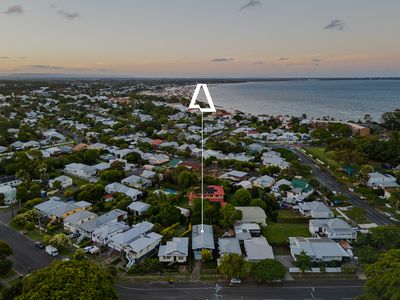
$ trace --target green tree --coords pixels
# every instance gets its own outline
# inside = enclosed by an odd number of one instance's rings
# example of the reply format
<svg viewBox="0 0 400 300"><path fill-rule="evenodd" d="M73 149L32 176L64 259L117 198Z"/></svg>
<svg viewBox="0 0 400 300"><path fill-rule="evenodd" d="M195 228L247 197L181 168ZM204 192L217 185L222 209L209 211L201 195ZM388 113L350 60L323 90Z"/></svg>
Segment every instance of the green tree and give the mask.
<svg viewBox="0 0 400 300"><path fill-rule="evenodd" d="M400 249L392 249L382 254L377 262L371 265L367 266L365 273L367 278L364 295L357 298L357 299L362 300L376 299L385 300L400 299Z"/></svg>
<svg viewBox="0 0 400 300"><path fill-rule="evenodd" d="M48 267L35 271L23 279L23 284L21 294L15 298L16 300L45 299L49 299L50 294L52 299L79 299L108 300L119 299L118 294L113 285L113 277L100 267L93 263L87 260L70 260L68 261L55 261Z"/></svg>
<svg viewBox="0 0 400 300"><path fill-rule="evenodd" d="M225 275L226 279L233 278L241 278L244 272L245 267L245 263L246 263L244 259L241 255L235 253L231 253L229 254L224 254L220 259L219 263L218 270L221 274Z"/></svg>
<svg viewBox="0 0 400 300"><path fill-rule="evenodd" d="M95 164L97 161L99 157L99 151L96 149L88 149L90 150L86 150L83 155L84 161L85 163L90 164Z"/></svg>
<svg viewBox="0 0 400 300"><path fill-rule="evenodd" d="M211 250L209 249L202 249L201 252L202 261L204 262L211 261L213 257L212 254Z"/></svg>
<svg viewBox="0 0 400 300"><path fill-rule="evenodd" d="M60 248L64 247L68 244L69 240L67 236L64 233L60 233L55 235L54 236L50 241L50 244L55 247Z"/></svg>
<svg viewBox="0 0 400 300"><path fill-rule="evenodd" d="M13 254L11 247L5 242L1 240L0 241L0 258L4 258Z"/></svg>
<svg viewBox="0 0 400 300"><path fill-rule="evenodd" d="M237 221L242 219L242 213L240 210L236 210L235 207L230 204L227 204L220 209L220 213L219 224L224 228L231 228L235 223Z"/></svg>
<svg viewBox="0 0 400 300"><path fill-rule="evenodd" d="M181 215L180 210L173 205L169 203L161 204L159 216L162 224L162 225L166 226L170 226L180 221Z"/></svg>
<svg viewBox="0 0 400 300"><path fill-rule="evenodd" d="M243 188L236 191L233 197L233 201L234 205L239 206L247 206L249 205L252 198L252 196L249 190Z"/></svg>
<svg viewBox="0 0 400 300"><path fill-rule="evenodd" d="M286 272L286 270L284 266L279 262L275 260L271 259L265 259L255 263L254 262L251 270L251 274L254 279L260 282L264 282L269 283L273 281L280 280L284 279Z"/></svg>
<svg viewBox="0 0 400 300"><path fill-rule="evenodd" d="M295 264L295 266L299 268L302 273L303 273L308 270L311 270L312 264L312 262L311 257L306 254L304 250L303 249L300 253L300 254L295 255L296 260L294 264Z"/></svg>

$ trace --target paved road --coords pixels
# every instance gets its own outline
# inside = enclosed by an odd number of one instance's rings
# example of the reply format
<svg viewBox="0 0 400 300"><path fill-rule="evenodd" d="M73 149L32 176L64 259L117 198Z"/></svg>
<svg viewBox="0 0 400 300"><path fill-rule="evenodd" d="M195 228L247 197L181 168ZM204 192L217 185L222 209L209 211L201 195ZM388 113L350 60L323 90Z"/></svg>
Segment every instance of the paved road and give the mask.
<svg viewBox="0 0 400 300"><path fill-rule="evenodd" d="M307 155L295 148L289 148L293 151L299 156L304 164L311 167L314 175L318 181L332 191L335 191L342 194L355 206L363 208L366 212L369 219L378 225L385 225L394 224L395 222L385 215L367 204L366 202L360 199L354 194L347 189L344 185L338 182L334 176L329 172L320 168L316 162L311 158Z"/></svg>
<svg viewBox="0 0 400 300"><path fill-rule="evenodd" d="M47 254L44 249L39 249L35 246L31 239L15 230L7 225L9 216L10 216L9 212L2 212L0 216L0 239L5 241L12 248L13 254L10 258L13 263L13 268L17 273L25 275L29 273L29 270L33 271L39 268L46 267L55 259Z"/></svg>
<svg viewBox="0 0 400 300"><path fill-rule="evenodd" d="M233 287L225 286L220 286L218 293L215 284L176 283L171 286L167 284L148 284L127 286L121 285L117 286L122 300L127 299L144 299L148 300L165 299L187 300L190 299L235 299L239 300L257 299L261 299L265 300L270 299L335 299L351 299L363 293L364 282L356 280L341 280L329 281L322 282L315 281L311 282L286 282L278 285L264 286L259 285L255 286L250 286L246 285Z"/></svg>

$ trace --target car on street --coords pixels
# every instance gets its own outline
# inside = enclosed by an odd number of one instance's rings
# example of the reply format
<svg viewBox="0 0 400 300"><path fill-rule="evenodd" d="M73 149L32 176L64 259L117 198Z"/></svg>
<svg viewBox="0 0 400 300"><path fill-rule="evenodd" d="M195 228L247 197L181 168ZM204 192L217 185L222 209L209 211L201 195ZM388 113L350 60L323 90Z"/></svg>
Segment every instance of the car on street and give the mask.
<svg viewBox="0 0 400 300"><path fill-rule="evenodd" d="M44 249L45 247L45 245L40 241L35 241L35 243L34 243L36 247L40 249Z"/></svg>

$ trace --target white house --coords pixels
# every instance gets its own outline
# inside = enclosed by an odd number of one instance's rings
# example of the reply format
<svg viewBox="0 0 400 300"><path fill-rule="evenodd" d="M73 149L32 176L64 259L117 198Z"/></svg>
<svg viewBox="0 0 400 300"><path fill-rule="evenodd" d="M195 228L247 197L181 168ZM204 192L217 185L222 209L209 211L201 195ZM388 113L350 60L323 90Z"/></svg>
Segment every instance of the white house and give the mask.
<svg viewBox="0 0 400 300"><path fill-rule="evenodd" d="M299 212L303 215L307 217L311 217L315 219L326 219L333 218L334 214L324 203L316 201L311 201L313 202L307 202L299 203L298 208L299 206Z"/></svg>
<svg viewBox="0 0 400 300"><path fill-rule="evenodd" d="M49 184L50 188L54 188L54 184L55 182L59 182L61 184L61 188L63 188L64 189L73 185L73 181L71 177L63 175L61 176L60 176L51 180L49 180Z"/></svg>
<svg viewBox="0 0 400 300"><path fill-rule="evenodd" d="M115 183L108 184L105 188L105 190L106 192L111 194L116 193L120 193L124 194L129 197L132 198L133 201L136 201L138 197L139 196L143 194L142 192L136 189L131 188L124 185L120 183L114 182Z"/></svg>
<svg viewBox="0 0 400 300"><path fill-rule="evenodd" d="M263 236L259 236L261 237L254 237L250 239L244 240L244 246L246 254L246 260L252 262L254 262L265 259L274 259L274 255L272 247L269 245L265 237Z"/></svg>
<svg viewBox="0 0 400 300"><path fill-rule="evenodd" d="M140 216L141 215L145 212L150 208L150 205L146 203L140 201L137 201L133 202L126 208L136 216Z"/></svg>
<svg viewBox="0 0 400 300"><path fill-rule="evenodd" d="M263 153L262 160L264 165L269 166L276 166L280 168L281 169L286 169L291 165L287 161L280 156L280 153L272 151L267 152Z"/></svg>
<svg viewBox="0 0 400 300"><path fill-rule="evenodd" d="M314 262L318 262L322 261L326 262L333 261L342 261L351 258L351 254L342 248L339 244L328 238L315 238L293 237L289 237L291 256L296 261L298 255L299 255L304 251Z"/></svg>
<svg viewBox="0 0 400 300"><path fill-rule="evenodd" d="M88 221L90 221L96 218L97 216L96 214L86 210L82 210L70 215L63 220L64 229L70 232L74 233L78 231L78 225L82 224Z"/></svg>
<svg viewBox="0 0 400 300"><path fill-rule="evenodd" d="M357 237L357 229L352 227L345 221L339 218L334 218L330 219L313 219L309 221L309 232L315 236L325 236L331 239L336 240L355 240Z"/></svg>
<svg viewBox="0 0 400 300"><path fill-rule="evenodd" d="M65 166L64 171L69 174L86 179L88 179L96 175L96 169L91 166L79 163L72 163Z"/></svg>
<svg viewBox="0 0 400 300"><path fill-rule="evenodd" d="M122 183L130 187L136 188L139 189L147 188L147 187L151 186L152 183L151 180L136 175L132 175L122 180L121 183Z"/></svg>
<svg viewBox="0 0 400 300"><path fill-rule="evenodd" d="M9 205L16 202L16 189L17 188L6 185L2 186L0 186L0 194L3 194L4 196L4 203L5 205Z"/></svg>
<svg viewBox="0 0 400 300"><path fill-rule="evenodd" d="M160 263L161 262L165 262L169 263L174 262L183 263L187 261L188 252L189 246L189 238L185 237L174 237L171 241L167 241L166 245L160 245L158 255Z"/></svg>
<svg viewBox="0 0 400 300"><path fill-rule="evenodd" d="M376 172L372 173L369 173L369 179L367 185L371 187L391 188L395 187L399 187L394 176L386 174L383 174Z"/></svg>
<svg viewBox="0 0 400 300"><path fill-rule="evenodd" d="M275 180L275 179L270 176L266 175L262 176L253 181L253 185L256 187L265 188L271 187L274 184Z"/></svg>

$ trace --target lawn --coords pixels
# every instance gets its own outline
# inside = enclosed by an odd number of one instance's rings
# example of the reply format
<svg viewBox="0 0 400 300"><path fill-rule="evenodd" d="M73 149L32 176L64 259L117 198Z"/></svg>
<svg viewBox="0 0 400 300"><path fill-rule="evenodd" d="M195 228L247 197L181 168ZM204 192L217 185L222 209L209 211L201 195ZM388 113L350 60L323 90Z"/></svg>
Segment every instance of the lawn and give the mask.
<svg viewBox="0 0 400 300"><path fill-rule="evenodd" d="M367 217L366 212L361 208L355 207L343 212L356 223L359 224L366 224L371 223L371 220Z"/></svg>
<svg viewBox="0 0 400 300"><path fill-rule="evenodd" d="M269 222L267 227L263 229L263 233L266 237L270 245L277 246L283 246L288 244L288 237L309 237L310 235L307 223L291 223Z"/></svg>
<svg viewBox="0 0 400 300"><path fill-rule="evenodd" d="M36 241L37 240L42 240L43 237L45 233L42 230L42 234L40 234L39 229L35 227L33 230L28 231L21 227L16 224L15 223L12 219L9 224L12 228L20 232L24 232L29 238Z"/></svg>
<svg viewBox="0 0 400 300"><path fill-rule="evenodd" d="M325 148L321 147L306 147L305 149L307 153L311 154L315 159L318 159L325 163L328 166L332 166L335 168L340 169L341 167L339 163L333 159L332 154L332 152L325 152Z"/></svg>

